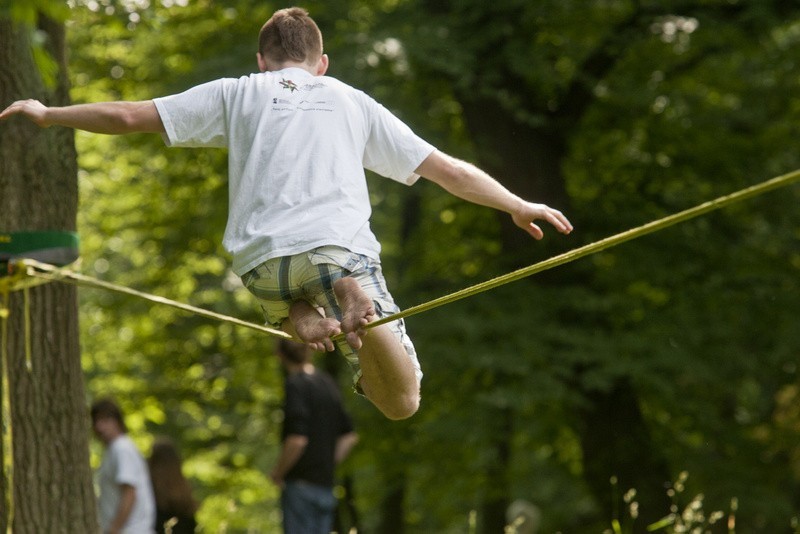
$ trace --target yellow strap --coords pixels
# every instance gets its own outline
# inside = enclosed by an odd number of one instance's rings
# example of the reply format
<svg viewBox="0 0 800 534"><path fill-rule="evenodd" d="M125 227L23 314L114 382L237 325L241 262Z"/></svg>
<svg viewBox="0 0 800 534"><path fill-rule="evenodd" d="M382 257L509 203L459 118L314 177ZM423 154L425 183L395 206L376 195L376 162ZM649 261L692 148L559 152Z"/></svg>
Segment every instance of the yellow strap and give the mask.
<svg viewBox="0 0 800 534"><path fill-rule="evenodd" d="M293 340L292 336L280 330L249 322L179 302L152 294L142 292L87 276L65 268L61 268L29 259L19 261L28 276L40 278L52 281L59 281L73 283L78 285L105 289L133 296L156 303L166 305L202 316L260 331L278 337Z"/></svg>
<svg viewBox="0 0 800 534"><path fill-rule="evenodd" d="M29 373L32 372L32 354L31 331L31 319L29 287L23 287L24 315L24 325L26 369Z"/></svg>
<svg viewBox="0 0 800 534"><path fill-rule="evenodd" d="M497 287L576 260L612 247L744 200L793 183L800 179L800 169L701 204L697 206L606 238L521 269L432 300L369 323L365 328L369 329L423 312ZM284 332L167 299L89 277L69 270L31 260L21 260L21 264L27 268L21 270L29 277L41 278L51 281L62 281L110 290L134 296L187 311L210 318L250 328L287 339L293 338ZM0 290L15 290L27 286L28 282L17 275L0 279ZM344 338L343 333L333 339Z"/></svg>
<svg viewBox="0 0 800 534"><path fill-rule="evenodd" d="M370 323L365 327L368 329L426 311L497 287L576 260L631 240L654 232L775 189L786 186L800 180L800 169L790 173L776 177L761 183L698 205L694 207L581 247L535 264L418 305Z"/></svg>
<svg viewBox="0 0 800 534"><path fill-rule="evenodd" d="M10 314L9 301L9 291L5 289L2 293L2 303L0 303L0 365L2 365L2 376L1 380L2 396L0 403L0 421L2 425L3 473L5 480L5 498L7 529L8 534L12 533L14 510L14 487L13 464L14 460L13 447L13 441L9 371L8 344L8 319Z"/></svg>
<svg viewBox="0 0 800 534"><path fill-rule="evenodd" d="M20 270L16 270L14 273L7 276L0 277L0 292L12 292L22 288L26 285L26 281L36 279L30 279L24 271ZM33 285L39 285L38 283Z"/></svg>

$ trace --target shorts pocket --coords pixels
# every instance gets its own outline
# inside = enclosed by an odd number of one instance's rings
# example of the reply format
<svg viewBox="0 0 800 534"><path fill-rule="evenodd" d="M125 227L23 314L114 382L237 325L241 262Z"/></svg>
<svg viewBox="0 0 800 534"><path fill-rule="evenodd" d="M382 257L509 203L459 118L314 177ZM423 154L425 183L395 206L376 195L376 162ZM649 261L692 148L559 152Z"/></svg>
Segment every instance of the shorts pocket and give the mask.
<svg viewBox="0 0 800 534"><path fill-rule="evenodd" d="M369 264L369 258L361 254L355 253L339 247L329 246L324 246L313 250L308 253L308 260L313 265L328 264L332 264L348 272L357 272L366 269Z"/></svg>

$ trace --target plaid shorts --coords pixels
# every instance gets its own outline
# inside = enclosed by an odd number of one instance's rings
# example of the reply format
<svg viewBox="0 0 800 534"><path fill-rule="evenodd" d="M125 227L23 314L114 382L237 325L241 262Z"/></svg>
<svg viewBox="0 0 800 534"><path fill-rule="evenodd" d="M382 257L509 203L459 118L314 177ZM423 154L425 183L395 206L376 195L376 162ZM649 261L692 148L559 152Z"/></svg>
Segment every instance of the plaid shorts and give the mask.
<svg viewBox="0 0 800 534"><path fill-rule="evenodd" d="M263 263L242 276L242 282L258 300L264 312L267 324L278 329L288 317L291 304L299 300L305 300L324 311L326 317L342 318L342 313L334 294L333 285L336 280L346 276L354 277L366 293L372 298L377 316L381 318L395 313L399 310L386 286L379 261L337 246L323 246L297 255L274 258ZM386 324L403 345L415 368L417 379L421 380L422 374L414 346L406 332L404 321L400 319ZM356 387L361 376L358 354L343 339L336 341L337 350L347 359L354 373L353 379Z"/></svg>

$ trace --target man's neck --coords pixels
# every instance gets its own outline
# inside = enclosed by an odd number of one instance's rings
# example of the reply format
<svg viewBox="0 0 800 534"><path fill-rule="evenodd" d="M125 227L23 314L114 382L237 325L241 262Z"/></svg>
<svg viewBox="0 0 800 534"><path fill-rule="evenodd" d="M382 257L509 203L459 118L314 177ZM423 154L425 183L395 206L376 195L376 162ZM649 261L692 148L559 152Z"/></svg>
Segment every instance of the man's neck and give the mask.
<svg viewBox="0 0 800 534"><path fill-rule="evenodd" d="M290 68L297 68L305 71L313 75L316 75L315 68L314 68L306 63L301 63L290 61L289 61L273 66L268 70L275 72Z"/></svg>
<svg viewBox="0 0 800 534"><path fill-rule="evenodd" d="M287 368L288 372L291 374L298 374L302 373L307 374L313 374L315 371L313 364L309 363L303 364L294 364Z"/></svg>
<svg viewBox="0 0 800 534"><path fill-rule="evenodd" d="M105 442L105 446L109 446L115 441L125 434L124 432L120 432L109 436Z"/></svg>

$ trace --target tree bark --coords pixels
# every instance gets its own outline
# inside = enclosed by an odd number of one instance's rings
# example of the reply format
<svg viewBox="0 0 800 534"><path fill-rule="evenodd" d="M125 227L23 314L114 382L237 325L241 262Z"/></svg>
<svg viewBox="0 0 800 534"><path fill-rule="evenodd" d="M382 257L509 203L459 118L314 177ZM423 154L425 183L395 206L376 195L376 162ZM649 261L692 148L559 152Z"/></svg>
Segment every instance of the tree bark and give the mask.
<svg viewBox="0 0 800 534"><path fill-rule="evenodd" d="M404 534L406 530L405 521L405 496L406 486L404 473L400 473L396 478L390 481L390 485L386 488L386 492L381 503L380 523L377 531L386 534Z"/></svg>
<svg viewBox="0 0 800 534"><path fill-rule="evenodd" d="M535 94L525 94L522 100L531 103L530 112L545 118L540 126L534 126L520 122L495 102L465 94L457 95L463 109L467 127L477 147L480 165L518 195L532 201L545 203L563 210L569 218L569 200L562 168L569 142L594 97L584 79L601 80L613 67L620 39L613 36L582 64L582 73L560 98L562 105L553 110L541 108L542 98ZM641 520L637 525L660 518L667 513L669 502L664 491L664 483L669 480L669 467L650 437L649 430L639 408L636 391L627 379L622 379L610 391L584 391L590 407L578 414L585 464L585 480L601 510L606 510L611 487L609 481L612 475L617 476L624 491L634 486L639 492ZM501 214L503 256L507 269L517 269L529 264L529 255L524 253L532 246L530 237L514 225L507 216ZM619 24L620 35L640 27L647 19L646 14L637 11ZM545 278L547 284L563 283L559 273L554 271ZM557 240L549 239L535 245L546 249ZM552 236L553 230L545 224L544 231ZM512 81L515 77L509 72L506 77ZM513 86L525 87L521 81ZM488 59L491 50L484 53Z"/></svg>
<svg viewBox="0 0 800 534"><path fill-rule="evenodd" d="M492 534L504 531L507 524L506 514L510 501L510 486L509 473L511 465L511 446L514 429L514 411L510 408L498 408L490 411L491 421L485 422L492 430L489 446L493 453L492 455L493 461L486 467L486 477L487 481L484 496L481 503L481 510L480 533L485 534Z"/></svg>
<svg viewBox="0 0 800 534"><path fill-rule="evenodd" d="M646 532L647 525L654 523L668 514L671 502L666 491L670 480L668 464L654 443L640 409L637 396L629 379L620 378L608 391L592 391L585 393L589 402L580 415L579 433L585 461L585 481L606 515L606 525L615 517L630 521L628 507L623 501L624 494L631 489L636 489L636 500L639 505L639 516L634 525L633 532ZM612 476L616 481L617 491L612 491ZM612 496L603 503L603 497Z"/></svg>
<svg viewBox="0 0 800 534"><path fill-rule="evenodd" d="M544 203L561 210L569 216L569 201L561 168L561 164L566 155L566 140L552 132L536 129L516 122L510 114L498 108L497 104L486 100L469 100L465 97L461 102L470 134L477 147L480 166L514 193L527 200ZM522 267L528 262L529 254L524 253L533 246L531 237L516 226L506 213L498 213L502 229L501 236L505 262L511 270ZM554 231L545 224L543 228L547 235L552 235ZM540 247L555 240L549 239L535 246Z"/></svg>
<svg viewBox="0 0 800 534"><path fill-rule="evenodd" d="M664 459L659 457L639 408L636 392L626 379L609 391L584 391L591 407L578 414L583 429L582 440L585 462L585 479L601 509L605 508L611 488L609 482L611 475L616 475L622 484L628 484L625 490L634 487L639 491L642 517L640 524L663 517L669 509L663 483L669 480L669 469ZM567 203L563 176L559 167L565 155L566 138L516 125L499 110L493 110L486 104L473 106L466 104L465 114L474 139L489 154L481 165L523 197L561 207ZM530 237L508 221L508 217L503 217L503 249L508 268L515 269L525 266L525 254L519 254L530 246ZM546 279L549 284L561 284L559 273L553 272Z"/></svg>
<svg viewBox="0 0 800 534"><path fill-rule="evenodd" d="M21 290L8 295L7 344L4 365L8 375L13 445L13 489L9 487L9 478L3 477L1 490L4 497L13 496L13 501L0 498L0 530L18 533L86 533L98 531L96 508L88 450L89 428L79 346L77 296L75 287L59 284L49 284L28 290L31 354L30 369L26 363L25 295ZM55 230L73 231L76 226L77 198L77 163L72 131L61 128L43 130L16 116L0 126L0 232ZM47 39L45 46L60 68L54 89L45 87L33 58L30 37L33 29L7 19L0 19L0 108L18 99L36 98L48 104L62 105L68 102L63 24L45 19L40 19L39 34ZM4 460L12 451L2 450Z"/></svg>

